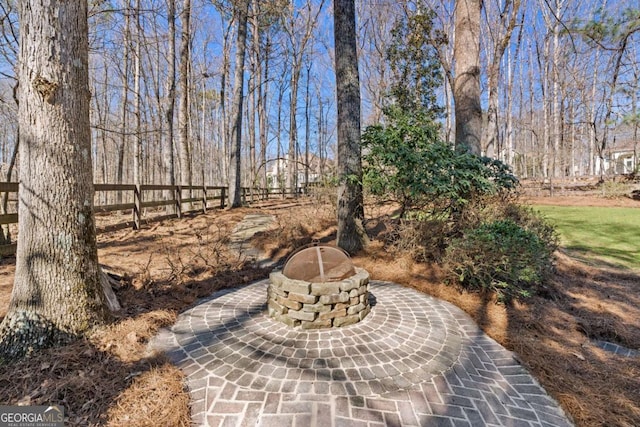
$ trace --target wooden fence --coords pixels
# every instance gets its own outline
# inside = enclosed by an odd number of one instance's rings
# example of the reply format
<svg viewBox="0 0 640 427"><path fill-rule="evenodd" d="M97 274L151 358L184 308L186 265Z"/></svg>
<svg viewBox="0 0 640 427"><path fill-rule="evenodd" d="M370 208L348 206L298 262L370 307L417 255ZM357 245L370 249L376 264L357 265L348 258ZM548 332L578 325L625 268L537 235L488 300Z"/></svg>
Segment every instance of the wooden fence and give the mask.
<svg viewBox="0 0 640 427"><path fill-rule="evenodd" d="M145 211L166 206L173 206L173 213L152 218L156 220L174 217L181 218L186 212L201 212L206 213L208 209L218 208L224 209L226 205L226 199L228 195L228 188L224 186L173 185L166 185L146 184L142 185L124 184L94 184L96 199L109 200L105 197L100 197L100 193L109 192L119 192L118 200L129 200L133 202L109 204L96 204L94 207L96 214L128 211L132 211L132 221L119 224L113 228L122 228L131 225L134 230L139 229L145 217ZM278 197L282 198L295 195L294 193L281 189L249 188L242 187L242 204L272 199ZM17 224L19 219L17 213L0 214L0 225ZM18 193L18 183L12 182L0 182L0 193ZM15 254L16 244L0 245L0 256ZM18 197L10 198L14 204ZM158 198L162 191L165 195Z"/></svg>

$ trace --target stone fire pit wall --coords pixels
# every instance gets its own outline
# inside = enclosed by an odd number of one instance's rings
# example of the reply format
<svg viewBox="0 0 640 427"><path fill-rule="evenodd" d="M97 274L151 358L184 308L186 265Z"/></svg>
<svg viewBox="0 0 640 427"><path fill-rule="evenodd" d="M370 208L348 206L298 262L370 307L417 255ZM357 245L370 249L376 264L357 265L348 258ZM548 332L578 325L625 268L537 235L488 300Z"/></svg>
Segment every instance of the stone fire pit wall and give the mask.
<svg viewBox="0 0 640 427"><path fill-rule="evenodd" d="M292 327L299 326L303 329L319 329L344 326L354 324L365 318L371 309L369 303L369 275L364 269L356 268L356 274L340 281L319 283L315 283L292 279L288 278L278 271L270 274L270 283L268 287L268 312L271 317Z"/></svg>

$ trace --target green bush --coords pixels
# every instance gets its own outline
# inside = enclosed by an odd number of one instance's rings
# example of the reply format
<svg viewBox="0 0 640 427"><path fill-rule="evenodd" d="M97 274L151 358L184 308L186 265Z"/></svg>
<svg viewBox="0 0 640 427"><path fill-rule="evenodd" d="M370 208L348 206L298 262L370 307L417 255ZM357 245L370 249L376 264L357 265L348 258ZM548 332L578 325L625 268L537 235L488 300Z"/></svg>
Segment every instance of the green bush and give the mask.
<svg viewBox="0 0 640 427"><path fill-rule="evenodd" d="M553 269L553 253L558 245L555 231L534 213L515 204L517 180L508 167L502 162L457 151L439 139L438 126L427 113L419 111L406 112L398 108L385 109L386 124L368 127L363 134L363 184L369 193L386 201L391 199L401 204L400 218L388 235L387 244L391 249L410 254L418 262L442 262L450 282L457 283L468 289L496 292L500 300L506 301L532 294L540 287Z"/></svg>
<svg viewBox="0 0 640 427"><path fill-rule="evenodd" d="M446 250L444 262L445 271L450 282L455 282L470 290L491 291L496 292L500 301L506 302L514 298L526 297L535 293L549 276L553 269L553 253L557 248L557 238L554 229L530 211L513 207L510 217L483 223L476 228L469 229L462 236L452 240Z"/></svg>
<svg viewBox="0 0 640 427"><path fill-rule="evenodd" d="M438 134L438 126L427 114L418 112L406 113L398 109L390 109L385 112L388 123L384 126L378 125L368 127L363 134L362 140L363 152L363 180L365 188L373 195L387 200L391 198L401 204L401 217L429 219L442 218L460 214L469 203L475 198L514 190L518 181L511 173L508 167L499 161L479 157L466 152L454 151L450 145L440 140Z"/></svg>

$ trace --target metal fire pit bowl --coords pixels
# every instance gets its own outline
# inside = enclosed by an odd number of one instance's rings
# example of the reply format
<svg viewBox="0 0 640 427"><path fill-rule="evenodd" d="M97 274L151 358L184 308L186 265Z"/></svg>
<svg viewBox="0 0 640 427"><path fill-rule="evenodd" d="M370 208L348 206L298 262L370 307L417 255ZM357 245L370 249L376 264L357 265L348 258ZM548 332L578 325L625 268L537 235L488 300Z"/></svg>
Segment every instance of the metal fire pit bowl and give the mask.
<svg viewBox="0 0 640 427"><path fill-rule="evenodd" d="M318 283L339 281L354 275L356 271L347 253L338 248L329 246L311 246L295 252L287 261L282 272L287 277L291 279L313 282Z"/></svg>
<svg viewBox="0 0 640 427"><path fill-rule="evenodd" d="M354 267L346 252L331 246L319 245L304 248L290 256L282 270L271 273L267 295L269 316L292 327L299 326L303 329L319 329L346 326L363 320L371 310L369 300L369 275L365 270Z"/></svg>

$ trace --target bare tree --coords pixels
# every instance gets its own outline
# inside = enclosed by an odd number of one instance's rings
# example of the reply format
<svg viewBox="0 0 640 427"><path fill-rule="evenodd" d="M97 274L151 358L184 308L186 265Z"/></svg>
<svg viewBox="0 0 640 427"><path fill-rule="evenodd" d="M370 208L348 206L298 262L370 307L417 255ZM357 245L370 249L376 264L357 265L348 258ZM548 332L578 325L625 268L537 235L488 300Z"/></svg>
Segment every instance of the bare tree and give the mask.
<svg viewBox="0 0 640 427"><path fill-rule="evenodd" d="M359 26L358 30L359 58L365 58L367 65L360 70L360 78L363 91L363 119L365 123L379 123L382 119L383 111L389 90L389 82L390 74L387 56L393 26L398 17L400 7L396 0L383 0L378 2L360 1L356 3Z"/></svg>
<svg viewBox="0 0 640 427"><path fill-rule="evenodd" d="M273 0L267 1L251 0L251 9L250 16L252 40L251 48L252 60L252 78L253 86L252 91L254 111L250 113L252 117L257 117L260 149L257 169L251 171L252 183L259 178L260 186L267 187L267 158L268 136L267 130L268 124L268 107L271 59L273 52L272 41L272 35L276 30L281 17L283 0ZM256 126L250 124L250 130Z"/></svg>
<svg viewBox="0 0 640 427"><path fill-rule="evenodd" d="M238 25L236 44L236 51L234 77L234 87L232 109L233 124L232 124L230 157L229 180L229 206L233 208L241 206L242 201L241 196L241 153L243 101L244 71L246 44L249 0L241 0L234 8Z"/></svg>
<svg viewBox="0 0 640 427"><path fill-rule="evenodd" d="M267 111L269 72L269 65L271 53L271 42L269 32L266 32L264 43L263 40L263 31L260 24L259 18L261 3L257 0L253 0L251 17L253 37L253 55L256 66L255 72L257 79L257 95L256 106L258 117L258 123L260 147L260 156L259 163L262 168L255 172L260 174L260 186L266 188L267 186L267 147L268 143L267 126Z"/></svg>
<svg viewBox="0 0 640 427"><path fill-rule="evenodd" d="M123 40L122 39L124 52L123 57L122 86L120 118L120 139L118 147L117 162L117 175L116 179L118 184L123 184L124 179L125 157L125 152L127 144L128 126L128 107L129 85L129 64L131 36L130 31L130 14L131 16L130 0L125 0L124 8L125 18ZM117 191L117 203L122 204L122 191Z"/></svg>
<svg viewBox="0 0 640 427"><path fill-rule="evenodd" d="M488 76L488 99L489 97L486 125L483 130L481 146L483 152L490 157L494 157L494 152L498 147L499 85L500 80L501 62L505 51L509 45L519 12L521 0L505 0L499 11L498 18L499 22L495 26L494 22L490 22L488 26L493 49L490 53L488 68L487 72ZM497 150L499 155L501 150Z"/></svg>
<svg viewBox="0 0 640 427"><path fill-rule="evenodd" d="M365 236L362 222L364 218L363 198L361 181L362 173L360 139L361 134L360 123L360 93L356 39L355 8L354 0L334 0L334 27L335 57L338 122L338 176L339 180L338 195L338 220L337 243L340 247L353 254L363 248Z"/></svg>
<svg viewBox="0 0 640 427"><path fill-rule="evenodd" d="M284 23L283 27L287 35L290 65L290 90L289 141L287 165L287 186L291 191L295 191L297 184L297 153L298 149L297 134L297 111L299 82L304 61L321 11L325 0L319 0L315 9L311 0L307 0L301 9L297 10L293 1L289 7L289 11Z"/></svg>
<svg viewBox="0 0 640 427"><path fill-rule="evenodd" d="M142 137L141 133L142 129L141 111L142 95L141 86L142 74L142 49L143 37L141 23L141 4L140 0L136 0L135 19L136 37L134 65L134 106L135 128L135 137L133 161L133 180L135 184L142 184Z"/></svg>
<svg viewBox="0 0 640 427"><path fill-rule="evenodd" d="M219 105L220 121L219 126L221 137L221 156L222 176L225 180L228 179L229 173L230 145L231 135L229 123L230 120L227 105L228 83L231 66L230 62L231 48L231 44L230 39L234 20L229 18L228 22L224 21L224 15L222 12L223 18L223 27L225 28L223 33L221 77L220 80L220 90Z"/></svg>
<svg viewBox="0 0 640 427"><path fill-rule="evenodd" d="M176 0L167 0L168 39L169 49L167 58L169 62L166 84L165 118L167 129L167 133L166 138L167 142L165 154L166 155L165 164L168 165L168 181L170 185L175 185L176 181L174 146L174 112L176 93L176 54L175 50L176 46Z"/></svg>
<svg viewBox="0 0 640 427"><path fill-rule="evenodd" d="M181 15L181 22L182 26L180 50L179 83L180 90L178 119L179 133L179 152L180 174L181 179L180 184L185 185L192 185L191 149L189 138L189 65L191 60L190 47L191 33L190 29L191 9L191 0L184 0Z"/></svg>
<svg viewBox="0 0 640 427"><path fill-rule="evenodd" d="M89 109L87 2L56 1L37 3L20 1L20 51L18 75L20 80L19 107L21 178L19 204L19 239L14 287L8 312L0 326L0 359L7 361L41 348L66 342L85 332L94 325L105 321L110 314L101 287L101 275L98 263L94 221Z"/></svg>

